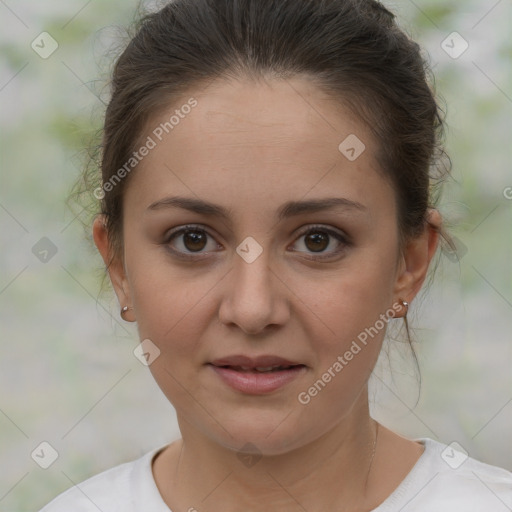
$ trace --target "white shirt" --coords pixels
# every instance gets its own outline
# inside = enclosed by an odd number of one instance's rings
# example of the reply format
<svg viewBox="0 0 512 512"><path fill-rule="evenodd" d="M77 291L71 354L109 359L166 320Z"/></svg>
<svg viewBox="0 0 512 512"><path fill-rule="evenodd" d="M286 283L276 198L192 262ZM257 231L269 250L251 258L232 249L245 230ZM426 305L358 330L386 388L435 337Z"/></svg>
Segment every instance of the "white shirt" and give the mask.
<svg viewBox="0 0 512 512"><path fill-rule="evenodd" d="M443 444L428 438L421 438L416 440L424 445L425 450L407 476L389 497L371 512L512 512L512 472L477 461ZM158 448L131 462L122 464L92 477L64 492L39 511L42 512L134 512L172 512L164 502L155 483L152 471L152 459L164 448ZM191 508L201 509L200 503L192 504Z"/></svg>

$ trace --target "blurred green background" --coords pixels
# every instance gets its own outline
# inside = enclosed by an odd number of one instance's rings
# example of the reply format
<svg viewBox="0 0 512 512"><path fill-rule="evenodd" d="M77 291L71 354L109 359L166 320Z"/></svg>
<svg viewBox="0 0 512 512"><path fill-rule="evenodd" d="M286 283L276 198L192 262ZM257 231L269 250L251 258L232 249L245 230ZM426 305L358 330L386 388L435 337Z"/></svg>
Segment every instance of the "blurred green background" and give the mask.
<svg viewBox="0 0 512 512"><path fill-rule="evenodd" d="M87 212L71 211L65 201L82 165L89 135L101 127L101 115L109 94L106 82L114 46L123 44L138 3L132 0L106 2L81 0L36 2L7 0L0 2L0 102L1 106L0 265L1 350L0 371L0 511L36 511L58 493L100 471L134 458L179 436L174 411L152 379L148 370L131 353L138 342L134 325L121 322L113 295L99 293L103 266L81 224L87 220ZM436 88L448 106L447 146L453 162L453 173L441 201L441 210L460 247L460 263L441 253L434 282L411 307L410 322L415 329L422 381L420 392L412 358L404 343L390 341L372 378L372 414L389 427L411 438L430 437L446 443L457 441L472 457L512 470L512 342L512 192L511 153L512 79L510 27L512 19L511 2L418 0L385 3L396 12L403 27L426 49L436 76ZM30 456L43 440L51 444L60 456L48 469L41 469ZM46 30L59 45L56 51L44 59L30 46ZM469 47L456 59L441 48L444 40L456 30ZM48 38L40 53L52 49ZM49 252L41 262L41 247Z"/></svg>

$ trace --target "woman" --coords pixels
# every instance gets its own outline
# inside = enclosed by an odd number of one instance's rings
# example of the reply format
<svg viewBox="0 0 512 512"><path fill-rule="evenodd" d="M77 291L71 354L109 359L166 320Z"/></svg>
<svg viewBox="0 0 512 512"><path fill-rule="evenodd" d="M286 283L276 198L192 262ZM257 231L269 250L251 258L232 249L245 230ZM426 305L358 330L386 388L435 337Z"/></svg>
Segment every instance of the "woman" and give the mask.
<svg viewBox="0 0 512 512"><path fill-rule="evenodd" d="M370 418L367 385L389 323L403 317L423 284L443 231L441 218L433 203L434 184L446 161L441 144L442 116L426 78L426 67L418 47L396 25L392 14L376 1L364 0L177 0L146 18L114 68L112 97L105 116L102 161L102 185L95 192L102 206L93 226L94 241L105 262L125 321L136 322L141 340L139 354L176 410L182 438L139 459L104 472L60 495L42 511L232 511L236 510L325 511L506 511L512 507L512 473L480 462L432 439L407 440Z"/></svg>

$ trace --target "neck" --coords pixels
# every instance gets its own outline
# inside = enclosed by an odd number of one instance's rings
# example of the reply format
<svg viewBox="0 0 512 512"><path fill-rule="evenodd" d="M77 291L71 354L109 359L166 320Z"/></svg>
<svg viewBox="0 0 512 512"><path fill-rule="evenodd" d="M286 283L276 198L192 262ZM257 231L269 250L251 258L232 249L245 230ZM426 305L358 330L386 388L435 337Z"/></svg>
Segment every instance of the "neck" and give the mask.
<svg viewBox="0 0 512 512"><path fill-rule="evenodd" d="M371 490L368 484L376 449L376 423L370 418L367 406L360 413L349 415L315 441L280 455L244 455L222 446L206 437L181 418L179 426L184 439L173 444L174 454L168 461L170 468L162 493L177 510L220 510L231 512L243 509L267 511L276 509L276 504L282 512L302 510L314 512L336 507L336 510L368 510L371 503Z"/></svg>

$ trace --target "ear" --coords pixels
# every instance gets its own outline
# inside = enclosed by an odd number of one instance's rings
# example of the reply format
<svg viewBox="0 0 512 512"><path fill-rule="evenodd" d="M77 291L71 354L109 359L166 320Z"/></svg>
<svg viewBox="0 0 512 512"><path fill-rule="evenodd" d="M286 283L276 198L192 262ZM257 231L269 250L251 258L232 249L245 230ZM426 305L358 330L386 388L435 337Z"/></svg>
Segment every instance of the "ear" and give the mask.
<svg viewBox="0 0 512 512"><path fill-rule="evenodd" d="M92 232L94 242L104 261L115 292L121 307L126 306L131 306L132 302L129 285L123 263L121 258L117 257L113 259L113 251L109 240L105 216L100 214L96 216L93 223ZM132 309L131 309L124 314L123 318L128 321L134 321Z"/></svg>
<svg viewBox="0 0 512 512"><path fill-rule="evenodd" d="M403 249L398 269L394 292L396 300L403 300L410 303L420 290L426 277L430 263L436 251L439 241L439 234L442 222L440 213L435 209L429 209L427 212L427 222L423 232L420 236L410 240Z"/></svg>

